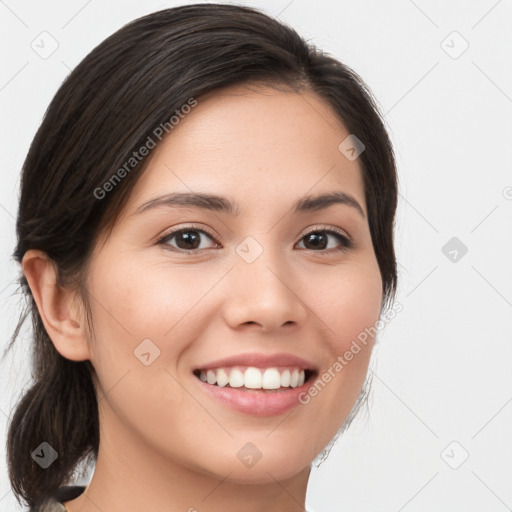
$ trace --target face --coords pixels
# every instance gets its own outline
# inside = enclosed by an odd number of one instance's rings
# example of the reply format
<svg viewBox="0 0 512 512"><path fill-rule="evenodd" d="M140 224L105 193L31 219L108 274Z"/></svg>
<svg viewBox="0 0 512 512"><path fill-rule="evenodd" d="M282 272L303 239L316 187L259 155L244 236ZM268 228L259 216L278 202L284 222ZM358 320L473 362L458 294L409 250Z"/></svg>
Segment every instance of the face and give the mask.
<svg viewBox="0 0 512 512"><path fill-rule="evenodd" d="M312 92L286 92L264 87L235 86L197 99L199 103L173 127L171 135L152 150L150 165L136 185L110 237L100 240L91 259L87 281L94 331L90 342L90 359L96 370L103 449L129 459L117 446L142 446L146 457L216 477L251 483L286 479L305 469L336 433L354 404L365 378L373 342L370 337L349 360L345 356L361 332L379 320L383 286L370 235L361 169L358 160L349 160L337 147L350 134L328 106ZM296 205L304 198L339 193L340 201ZM175 194L207 194L225 199L197 204ZM316 392L307 393L316 382Z"/></svg>

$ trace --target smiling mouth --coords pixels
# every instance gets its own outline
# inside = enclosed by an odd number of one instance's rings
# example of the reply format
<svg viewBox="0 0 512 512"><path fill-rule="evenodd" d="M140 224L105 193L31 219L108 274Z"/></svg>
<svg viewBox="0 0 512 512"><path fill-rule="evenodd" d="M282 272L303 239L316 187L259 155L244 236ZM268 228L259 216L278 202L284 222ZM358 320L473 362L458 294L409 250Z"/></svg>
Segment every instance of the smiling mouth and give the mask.
<svg viewBox="0 0 512 512"><path fill-rule="evenodd" d="M271 393L282 392L299 387L312 380L315 376L316 372L312 370L295 367L273 367L265 368L236 366L234 367L227 367L204 370L200 369L194 370L193 374L204 383L218 387L235 388L241 391L265 393Z"/></svg>

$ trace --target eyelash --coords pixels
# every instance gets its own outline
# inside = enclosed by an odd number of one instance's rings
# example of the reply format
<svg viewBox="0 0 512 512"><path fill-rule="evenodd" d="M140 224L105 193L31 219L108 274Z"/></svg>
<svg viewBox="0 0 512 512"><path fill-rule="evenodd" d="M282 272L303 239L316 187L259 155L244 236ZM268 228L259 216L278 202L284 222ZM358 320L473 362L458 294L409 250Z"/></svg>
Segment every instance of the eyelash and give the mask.
<svg viewBox="0 0 512 512"><path fill-rule="evenodd" d="M336 236L341 243L341 247L334 249L309 250L322 255L335 253L350 250L353 246L353 241L341 232L329 226L320 226L308 232L301 236L300 241L308 235L319 233L324 233ZM171 232L162 236L162 237L157 240L157 245L163 245L168 250L179 252L186 254L194 254L202 249L195 249L189 250L171 247L166 243L179 233L193 231L205 234L217 243L213 234L203 228L190 225Z"/></svg>

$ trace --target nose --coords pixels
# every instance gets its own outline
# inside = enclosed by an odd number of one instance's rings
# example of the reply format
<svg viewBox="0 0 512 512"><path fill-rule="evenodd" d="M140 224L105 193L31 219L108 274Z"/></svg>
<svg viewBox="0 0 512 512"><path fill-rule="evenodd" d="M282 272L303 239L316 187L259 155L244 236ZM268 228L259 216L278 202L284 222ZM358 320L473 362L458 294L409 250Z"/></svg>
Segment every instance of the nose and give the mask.
<svg viewBox="0 0 512 512"><path fill-rule="evenodd" d="M257 329L267 332L273 332L282 327L290 328L302 324L307 316L307 307L304 301L304 290L301 285L301 280L290 266L277 251L266 248L256 260L250 263L237 254L234 258L234 267L229 274L229 281L226 285L227 291L227 297L224 303L224 319L229 326L234 329L246 328Z"/></svg>

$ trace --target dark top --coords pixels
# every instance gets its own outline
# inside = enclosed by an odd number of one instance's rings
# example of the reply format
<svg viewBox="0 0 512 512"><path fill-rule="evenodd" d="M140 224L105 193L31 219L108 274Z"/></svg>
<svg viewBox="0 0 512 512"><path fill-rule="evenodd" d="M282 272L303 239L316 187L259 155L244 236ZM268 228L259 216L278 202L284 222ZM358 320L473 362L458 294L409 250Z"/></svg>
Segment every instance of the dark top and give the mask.
<svg viewBox="0 0 512 512"><path fill-rule="evenodd" d="M58 488L51 496L51 497L38 507L31 509L31 512L66 512L66 509L62 503L74 499L85 491L86 486L63 486Z"/></svg>

